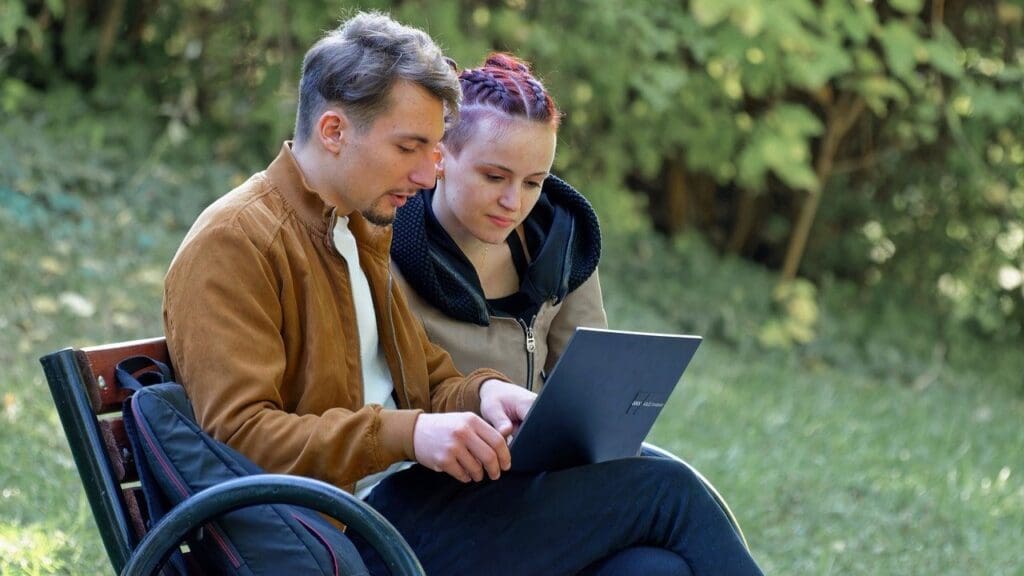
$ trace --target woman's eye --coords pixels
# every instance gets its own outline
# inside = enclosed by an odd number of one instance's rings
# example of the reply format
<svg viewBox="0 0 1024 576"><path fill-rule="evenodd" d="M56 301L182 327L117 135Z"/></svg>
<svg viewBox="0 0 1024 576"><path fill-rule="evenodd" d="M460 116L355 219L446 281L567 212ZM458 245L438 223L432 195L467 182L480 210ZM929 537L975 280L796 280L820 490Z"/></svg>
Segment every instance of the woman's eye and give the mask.
<svg viewBox="0 0 1024 576"><path fill-rule="evenodd" d="M489 181L494 182L499 182L503 180L503 176L494 174L489 174L484 177Z"/></svg>
<svg viewBox="0 0 1024 576"><path fill-rule="evenodd" d="M526 187L533 189L539 189L542 187L542 183L538 182L531 182L530 181L526 182Z"/></svg>
<svg viewBox="0 0 1024 576"><path fill-rule="evenodd" d="M403 153L410 154L416 151L416 149L415 148L399 145L398 147L401 152Z"/></svg>

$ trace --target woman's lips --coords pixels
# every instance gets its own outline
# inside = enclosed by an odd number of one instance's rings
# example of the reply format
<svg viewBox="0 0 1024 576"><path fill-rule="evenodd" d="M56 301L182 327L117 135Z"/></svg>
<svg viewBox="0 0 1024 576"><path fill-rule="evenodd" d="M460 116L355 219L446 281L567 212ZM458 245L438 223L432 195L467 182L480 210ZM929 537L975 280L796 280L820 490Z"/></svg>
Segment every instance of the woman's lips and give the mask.
<svg viewBox="0 0 1024 576"><path fill-rule="evenodd" d="M514 224L514 220L511 219L488 215L487 217L492 223L501 228L506 228L510 227Z"/></svg>

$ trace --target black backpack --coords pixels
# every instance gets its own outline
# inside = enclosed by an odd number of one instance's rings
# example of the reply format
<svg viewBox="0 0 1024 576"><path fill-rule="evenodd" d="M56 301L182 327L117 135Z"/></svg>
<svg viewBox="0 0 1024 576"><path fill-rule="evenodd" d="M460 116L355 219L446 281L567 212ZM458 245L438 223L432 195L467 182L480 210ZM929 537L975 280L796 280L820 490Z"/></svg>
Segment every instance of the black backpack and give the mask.
<svg viewBox="0 0 1024 576"><path fill-rule="evenodd" d="M150 528L174 506L206 488L233 478L263 473L261 469L238 452L211 437L200 429L183 388L173 381L169 367L151 358L136 355L119 363L116 372L119 384L135 392L124 403L123 417L138 469L141 486L150 515ZM267 504L236 510L208 523L185 540L201 566L216 574L274 575L287 574L368 575L368 571L353 544L343 532L312 510L286 504ZM177 551L165 566L164 573L186 574L184 558Z"/></svg>

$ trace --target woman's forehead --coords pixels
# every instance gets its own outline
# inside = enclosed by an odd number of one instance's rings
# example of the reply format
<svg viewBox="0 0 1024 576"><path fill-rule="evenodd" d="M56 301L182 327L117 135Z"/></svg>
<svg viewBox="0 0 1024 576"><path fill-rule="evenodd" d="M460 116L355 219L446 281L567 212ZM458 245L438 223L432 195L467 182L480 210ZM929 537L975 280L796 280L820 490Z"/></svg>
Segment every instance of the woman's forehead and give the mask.
<svg viewBox="0 0 1024 576"><path fill-rule="evenodd" d="M498 127L496 130L488 130L482 126L469 138L460 155L466 155L472 164L493 166L524 175L529 175L548 172L553 162L556 145L556 134L553 127L540 123L527 121L518 121Z"/></svg>

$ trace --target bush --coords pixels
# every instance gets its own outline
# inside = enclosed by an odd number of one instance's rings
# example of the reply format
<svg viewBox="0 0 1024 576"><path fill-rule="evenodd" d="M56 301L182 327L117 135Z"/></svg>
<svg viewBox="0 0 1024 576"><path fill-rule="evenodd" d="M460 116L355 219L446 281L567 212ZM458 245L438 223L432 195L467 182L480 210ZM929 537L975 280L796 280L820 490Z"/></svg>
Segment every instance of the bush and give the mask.
<svg viewBox="0 0 1024 576"><path fill-rule="evenodd" d="M672 235L688 229L700 231L717 250L749 258L792 280L799 274L821 288L833 278L888 292L911 286L914 301L987 338L1019 341L1024 320L1024 103L1020 95L1024 58L1019 31L1024 15L1020 1L965 2L802 0L657 0L633 4L607 0L483 3L466 0L406 1L362 3L361 7L389 8L398 19L426 29L463 65L476 65L488 49L512 50L532 61L566 113L555 169L594 198L607 226L629 234L654 228ZM0 198L28 222L44 211L73 215L85 204L120 195L137 210L156 212L160 220L184 226L204 204L244 176L262 167L292 130L300 61L306 47L344 15L334 3L318 0L260 4L243 11L224 1L194 0L172 3L28 2L8 2L0 34L0 106L13 120L1 158L18 166L0 166ZM766 328L767 340L805 339L804 328L791 324ZM782 297L778 307L809 299L807 286ZM61 160L82 157L85 150L95 151L83 165Z"/></svg>

